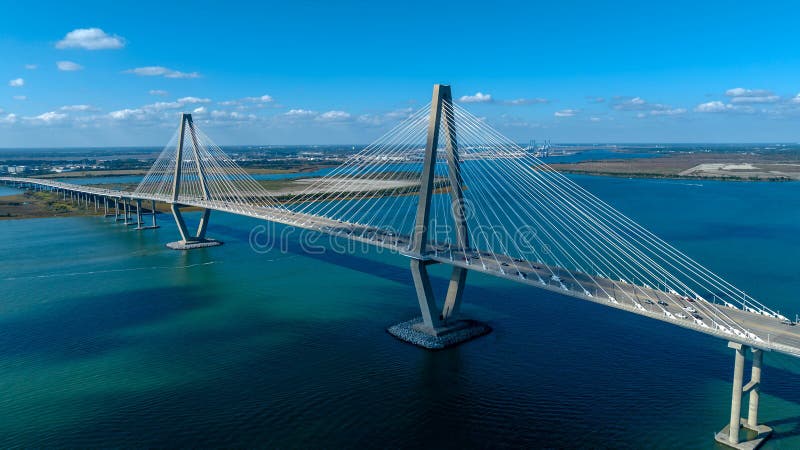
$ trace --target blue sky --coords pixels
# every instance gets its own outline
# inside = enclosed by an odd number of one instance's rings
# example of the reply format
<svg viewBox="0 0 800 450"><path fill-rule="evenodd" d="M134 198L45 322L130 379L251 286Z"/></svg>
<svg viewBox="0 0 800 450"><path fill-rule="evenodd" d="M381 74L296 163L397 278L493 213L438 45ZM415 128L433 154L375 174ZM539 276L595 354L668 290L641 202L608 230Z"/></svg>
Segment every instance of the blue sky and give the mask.
<svg viewBox="0 0 800 450"><path fill-rule="evenodd" d="M800 142L800 55L794 30L800 7L799 2L673 1L445 2L200 2L37 2L36 6L3 0L0 23L0 147L163 145L170 138L180 111L192 111L208 135L220 144L288 144L367 143L429 100L432 83L451 83L455 98L509 137L523 141L548 138L560 142Z"/></svg>

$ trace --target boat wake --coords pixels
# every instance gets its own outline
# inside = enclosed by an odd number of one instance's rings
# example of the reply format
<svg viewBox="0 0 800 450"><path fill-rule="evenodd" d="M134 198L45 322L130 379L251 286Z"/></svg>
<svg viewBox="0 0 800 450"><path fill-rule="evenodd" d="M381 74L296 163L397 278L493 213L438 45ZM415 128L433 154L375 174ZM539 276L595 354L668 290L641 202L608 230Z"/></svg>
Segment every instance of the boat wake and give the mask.
<svg viewBox="0 0 800 450"><path fill-rule="evenodd" d="M114 273L153 270L176 269L189 269L197 267L211 265L216 263L216 261L210 261L208 262L178 266L155 266L131 268L119 269L113 269L94 271L79 272L55 273L3 278L3 281L10 281L28 279L41 279L46 278L69 277L92 275Z"/></svg>

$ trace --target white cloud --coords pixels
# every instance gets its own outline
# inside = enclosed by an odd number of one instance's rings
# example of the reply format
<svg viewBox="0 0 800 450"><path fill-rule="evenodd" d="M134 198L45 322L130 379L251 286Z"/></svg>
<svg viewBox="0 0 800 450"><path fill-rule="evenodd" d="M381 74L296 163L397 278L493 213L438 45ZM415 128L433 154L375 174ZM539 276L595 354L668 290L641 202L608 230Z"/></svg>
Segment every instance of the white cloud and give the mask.
<svg viewBox="0 0 800 450"><path fill-rule="evenodd" d="M207 111L206 107L202 106L196 108L191 112L194 114L205 114Z"/></svg>
<svg viewBox="0 0 800 450"><path fill-rule="evenodd" d="M201 98L189 96L188 97L184 97L177 100L178 103L187 104L204 103L208 103L212 101L208 98Z"/></svg>
<svg viewBox="0 0 800 450"><path fill-rule="evenodd" d="M148 111L160 111L172 109L178 109L190 104L207 103L211 102L211 100L207 98L189 97L184 97L175 101L169 102L157 102L142 106L141 109Z"/></svg>
<svg viewBox="0 0 800 450"><path fill-rule="evenodd" d="M92 106L83 104L78 104L80 105L68 105L60 107L59 110L64 111L89 111L94 109Z"/></svg>
<svg viewBox="0 0 800 450"><path fill-rule="evenodd" d="M697 105L694 109L696 112L707 113L715 113L727 111L731 110L732 106L724 103L720 101L712 101Z"/></svg>
<svg viewBox="0 0 800 450"><path fill-rule="evenodd" d="M658 109L652 110L651 109L650 114L655 116L662 115L670 116L679 115L683 114L687 112L687 110L683 108L666 108L662 109Z"/></svg>
<svg viewBox="0 0 800 450"><path fill-rule="evenodd" d="M131 118L142 118L144 111L138 108L136 109L125 109L111 112L107 115L112 119L117 120L123 120Z"/></svg>
<svg viewBox="0 0 800 450"><path fill-rule="evenodd" d="M8 82L8 85L12 87L20 87L24 86L24 82L25 83L23 78L15 78L17 79L13 79Z"/></svg>
<svg viewBox="0 0 800 450"><path fill-rule="evenodd" d="M669 105L657 103L650 103L640 97L635 97L631 98L624 98L613 105L613 109L620 111L637 111L636 118L644 118L648 116L672 116L684 114L688 111L684 108L674 108Z"/></svg>
<svg viewBox="0 0 800 450"><path fill-rule="evenodd" d="M356 121L361 124L372 126L380 126L386 124L395 124L411 116L414 111L413 108L402 108L379 114L363 114L357 117Z"/></svg>
<svg viewBox="0 0 800 450"><path fill-rule="evenodd" d="M246 97L241 100L251 102L266 103L272 102L275 100L270 95L264 95L252 97Z"/></svg>
<svg viewBox="0 0 800 450"><path fill-rule="evenodd" d="M150 95L159 96L164 96L168 95L168 91L164 90L151 90L148 92Z"/></svg>
<svg viewBox="0 0 800 450"><path fill-rule="evenodd" d="M774 103L780 100L780 97L775 95L768 95L766 96L749 96L735 97L731 99L731 103Z"/></svg>
<svg viewBox="0 0 800 450"><path fill-rule="evenodd" d="M317 119L323 121L331 122L348 120L352 116L345 111L333 110L321 114Z"/></svg>
<svg viewBox="0 0 800 450"><path fill-rule="evenodd" d="M540 104L544 104L549 103L549 99L539 98L517 98L519 99L508 100L503 103L511 105L523 105Z"/></svg>
<svg viewBox="0 0 800 450"><path fill-rule="evenodd" d="M791 99L791 102L794 103L800 103L800 93L798 93L795 97Z"/></svg>
<svg viewBox="0 0 800 450"><path fill-rule="evenodd" d="M293 117L308 117L315 116L318 114L316 111L301 109L292 109L287 112L283 114L286 116Z"/></svg>
<svg viewBox="0 0 800 450"><path fill-rule="evenodd" d="M367 114L363 114L358 116L356 120L359 123L372 126L379 126L384 123L382 119L379 115Z"/></svg>
<svg viewBox="0 0 800 450"><path fill-rule="evenodd" d="M258 117L252 114L247 114L236 112L237 111L230 112L222 110L213 110L211 113L211 117L218 120L225 121L241 122L250 121L254 121Z"/></svg>
<svg viewBox="0 0 800 450"><path fill-rule="evenodd" d="M25 69L30 70L34 70L38 68L38 65L36 64L25 64L24 67Z"/></svg>
<svg viewBox="0 0 800 450"><path fill-rule="evenodd" d="M759 89L754 90L742 88L734 88L726 91L724 95L731 97L738 97L763 96L772 95L770 91Z"/></svg>
<svg viewBox="0 0 800 450"><path fill-rule="evenodd" d="M23 95L16 95L12 97L15 101L16 100L22 101L27 100L27 96Z"/></svg>
<svg viewBox="0 0 800 450"><path fill-rule="evenodd" d="M39 115L34 117L25 117L26 120L48 124L61 121L67 117L67 114L59 113L54 111L50 111Z"/></svg>
<svg viewBox="0 0 800 450"><path fill-rule="evenodd" d="M384 115L387 119L394 120L399 120L409 118L414 111L413 108L409 107L395 110L389 112Z"/></svg>
<svg viewBox="0 0 800 450"><path fill-rule="evenodd" d="M572 117L576 115L579 111L575 109L563 109L565 110L556 111L554 114L555 117Z"/></svg>
<svg viewBox="0 0 800 450"><path fill-rule="evenodd" d="M459 98L459 101L463 103L489 103L493 101L492 95L488 94L484 94L481 92L477 92L476 94L463 96Z"/></svg>
<svg viewBox="0 0 800 450"><path fill-rule="evenodd" d="M647 101L640 97L632 97L634 98L625 99L613 105L614 110L629 111L634 111L641 110L649 108Z"/></svg>
<svg viewBox="0 0 800 450"><path fill-rule="evenodd" d="M199 78L201 74L194 72L186 73L160 66L147 66L127 70L123 73L129 73L141 76L162 76L168 78L182 79Z"/></svg>
<svg viewBox="0 0 800 450"><path fill-rule="evenodd" d="M183 104L178 102L158 102L142 106L141 109L148 110L156 111L160 111L168 109L175 109L179 108L183 106Z"/></svg>
<svg viewBox="0 0 800 450"><path fill-rule="evenodd" d="M17 115L12 113L10 113L3 117L0 117L0 123L13 124L17 122Z"/></svg>
<svg viewBox="0 0 800 450"><path fill-rule="evenodd" d="M58 61L56 64L58 68L58 70L63 71L75 71L82 70L83 68L84 67L74 62L68 61Z"/></svg>
<svg viewBox="0 0 800 450"><path fill-rule="evenodd" d="M725 93L726 96L731 97L731 103L774 103L780 100L780 96L774 95L771 91L760 89L747 89L738 87L738 88L729 89Z"/></svg>
<svg viewBox="0 0 800 450"><path fill-rule="evenodd" d="M76 29L66 34L64 38L56 43L56 48L62 49L71 48L80 48L89 50L116 49L124 47L125 43L124 39L119 36L106 34L101 28L87 28L85 29Z"/></svg>

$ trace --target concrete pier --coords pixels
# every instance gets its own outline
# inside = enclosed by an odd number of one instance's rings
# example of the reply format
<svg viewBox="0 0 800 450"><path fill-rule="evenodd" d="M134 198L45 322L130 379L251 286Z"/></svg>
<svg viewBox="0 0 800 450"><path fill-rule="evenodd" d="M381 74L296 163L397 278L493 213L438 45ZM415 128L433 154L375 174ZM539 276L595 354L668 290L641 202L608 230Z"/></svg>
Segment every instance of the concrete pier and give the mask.
<svg viewBox="0 0 800 450"><path fill-rule="evenodd" d="M136 199L137 207L137 225L136 230L142 230L159 228L156 222L156 216L157 212L155 206L155 201L152 201L151 211L150 215L152 216L152 225L148 226L144 225L142 209L142 200Z"/></svg>
<svg viewBox="0 0 800 450"><path fill-rule="evenodd" d="M758 411L760 395L761 368L763 356L763 351L759 349L752 349L753 359L751 373L751 380L749 384L754 384L750 391L749 405L747 423L748 426L753 428L758 426Z"/></svg>
<svg viewBox="0 0 800 450"><path fill-rule="evenodd" d="M758 411L763 351L752 347L753 359L751 374L751 380L743 386L746 346L740 343L729 342L728 347L735 350L734 370L733 379L730 421L722 430L715 435L715 440L719 443L731 448L745 450L754 450L761 446L771 435L772 429L765 425L758 425ZM747 419L741 419L741 407L742 393L750 392L750 400Z"/></svg>
<svg viewBox="0 0 800 450"><path fill-rule="evenodd" d="M387 328L387 332L398 339L429 350L439 350L455 346L468 341L487 334L492 331L491 327L485 323L467 319L457 320L432 330L427 327L422 316Z"/></svg>

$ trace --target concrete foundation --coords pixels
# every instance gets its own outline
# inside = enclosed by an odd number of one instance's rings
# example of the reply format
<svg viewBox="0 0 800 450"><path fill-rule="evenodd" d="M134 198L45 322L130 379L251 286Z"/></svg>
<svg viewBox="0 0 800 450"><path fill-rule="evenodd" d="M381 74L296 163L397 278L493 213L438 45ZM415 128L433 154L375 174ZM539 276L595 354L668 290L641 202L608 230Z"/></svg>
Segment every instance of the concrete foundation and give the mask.
<svg viewBox="0 0 800 450"><path fill-rule="evenodd" d="M726 425L722 430L715 435L715 441L725 446L739 450L754 450L758 448L770 437L773 430L769 426L763 425L757 425L753 428L748 424L746 419L740 419L740 430L739 442L733 443L729 440L730 432L730 425Z"/></svg>
<svg viewBox="0 0 800 450"><path fill-rule="evenodd" d="M734 369L730 421L722 430L715 435L716 442L735 449L755 449L762 445L771 435L772 429L765 425L758 425L758 412L763 354L762 349L750 348L753 354L753 362L751 370L751 381L744 386L745 351L749 348L741 343L729 342L727 346L735 351ZM747 418L741 418L741 405L742 395L749 392L750 398Z"/></svg>
<svg viewBox="0 0 800 450"><path fill-rule="evenodd" d="M171 249L176 250L188 250L202 248L219 246L223 244L221 241L210 239L203 239L205 240L191 241L178 241L167 243L166 246Z"/></svg>
<svg viewBox="0 0 800 450"><path fill-rule="evenodd" d="M390 327L386 331L398 339L429 350L439 350L454 346L487 334L493 331L488 324L468 319L457 320L433 330L425 326L422 316Z"/></svg>

